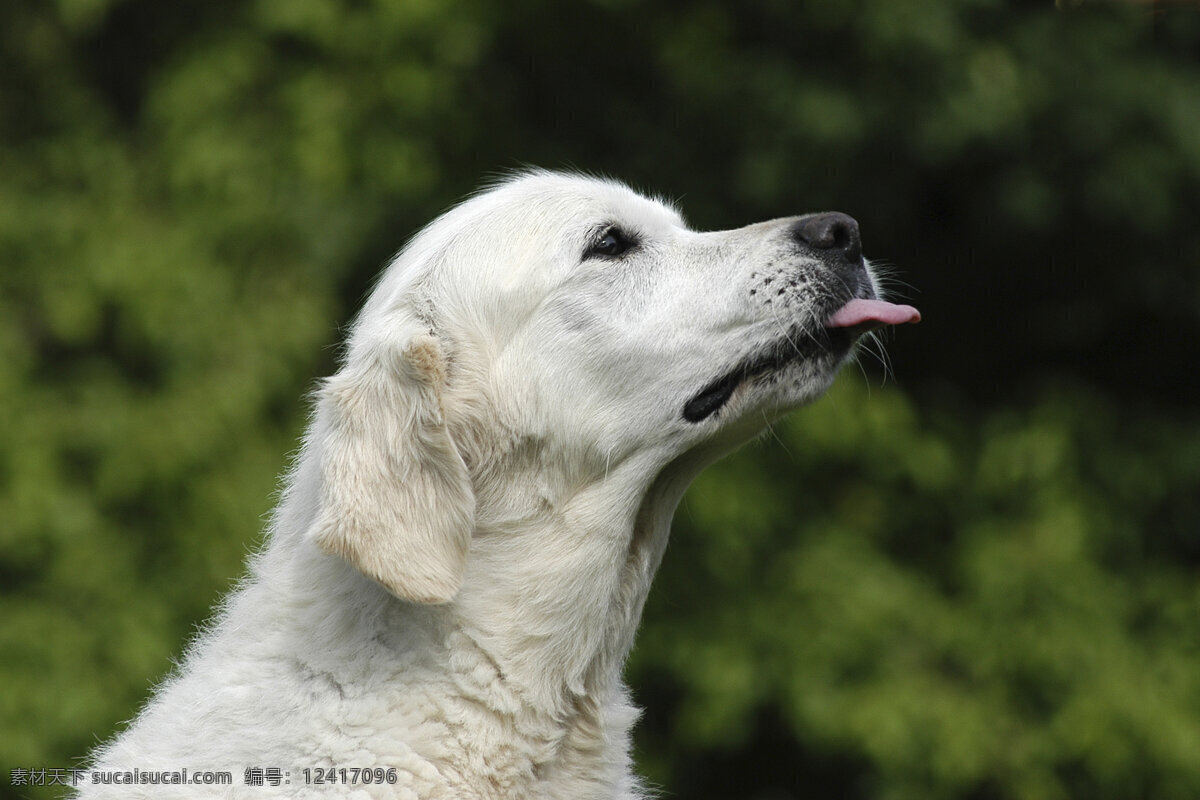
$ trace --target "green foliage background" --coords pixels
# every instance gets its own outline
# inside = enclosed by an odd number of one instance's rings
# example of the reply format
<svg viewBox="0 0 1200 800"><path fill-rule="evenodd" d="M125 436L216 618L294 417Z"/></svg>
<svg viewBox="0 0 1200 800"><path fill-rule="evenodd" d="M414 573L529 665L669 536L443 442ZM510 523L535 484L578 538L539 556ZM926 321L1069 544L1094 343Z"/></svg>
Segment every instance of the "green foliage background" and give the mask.
<svg viewBox="0 0 1200 800"><path fill-rule="evenodd" d="M638 700L649 709L638 735L640 768L672 797L1130 799L1200 798L1200 414L1195 403L1200 319L1200 10L1187 4L966 0L597 0L572 4L537 0L8 0L0 11L0 768L70 766L133 713L193 629L240 572L304 422L306 389L332 368L338 336L381 265L412 231L495 172L528 163L603 172L678 198L696 227L732 227L768 217L836 207L860 218L869 254L895 264L896 293L922 307L926 321L888 341L893 380L866 354L826 398L701 477L682 507L629 672ZM51 797L57 792L0 783L0 797Z"/></svg>

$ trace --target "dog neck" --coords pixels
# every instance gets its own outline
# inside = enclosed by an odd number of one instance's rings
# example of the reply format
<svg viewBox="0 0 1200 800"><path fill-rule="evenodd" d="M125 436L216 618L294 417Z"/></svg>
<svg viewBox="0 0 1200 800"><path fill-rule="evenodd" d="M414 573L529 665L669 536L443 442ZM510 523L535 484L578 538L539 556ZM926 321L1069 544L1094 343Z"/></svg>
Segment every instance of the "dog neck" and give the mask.
<svg viewBox="0 0 1200 800"><path fill-rule="evenodd" d="M656 468L631 458L554 503L506 500L507 519L490 498L472 542L467 574L457 597L448 604L428 606L402 602L337 558L319 550L300 535L315 510L300 501L313 496L318 473L301 465L278 513L270 543L258 559L255 578L234 604L278 605L276 641L262 651L294 659L304 652L303 672L326 676L333 685L357 685L369 692L435 694L463 707L455 713L518 717L538 741L528 743L528 765L511 765L514 773L563 776L594 775L628 776L628 740L637 712L628 701L622 674L651 584L666 547L671 519L682 494L701 464L685 459ZM391 654L422 654L422 666L406 671L401 682L379 667L395 661Z"/></svg>
<svg viewBox="0 0 1200 800"><path fill-rule="evenodd" d="M682 454L648 450L612 462L595 458L588 470L565 473L559 465L582 462L532 445L489 460L500 480L478 472L472 477L480 506L462 586L452 602L435 606L412 605L392 596L339 559L316 549L302 536L316 514L321 474L314 459L299 462L274 518L269 545L259 560L291 560L292 569L255 569L259 576L289 574L296 578L282 593L302 596L316 620L338 620L371 638L388 640L403 648L405 636L444 637L449 630L465 634L496 666L502 681L528 706L559 717L578 707L582 697L595 699L623 690L622 669L632 647L649 590L666 548L673 513L695 475L730 449L729 442L709 442ZM315 589L318 579L327 587Z"/></svg>
<svg viewBox="0 0 1200 800"><path fill-rule="evenodd" d="M619 690L623 665L631 649L650 586L666 546L673 512L698 468L687 462L656 466L651 459L631 458L598 474L593 481L554 499L520 503L527 510L508 518L484 514L472 544L466 579L450 610L457 624L496 662L506 679L535 705L557 713L574 706L580 698L595 698Z"/></svg>

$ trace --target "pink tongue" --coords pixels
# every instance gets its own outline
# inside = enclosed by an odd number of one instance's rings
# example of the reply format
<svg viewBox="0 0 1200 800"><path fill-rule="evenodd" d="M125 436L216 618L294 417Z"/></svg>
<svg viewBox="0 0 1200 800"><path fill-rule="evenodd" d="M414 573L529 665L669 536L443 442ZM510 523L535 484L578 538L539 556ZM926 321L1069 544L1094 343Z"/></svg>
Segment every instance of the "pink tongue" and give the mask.
<svg viewBox="0 0 1200 800"><path fill-rule="evenodd" d="M872 299L853 299L836 312L826 323L827 328L845 328L866 324L889 325L920 322L921 317L919 311L912 306L891 304L885 301Z"/></svg>

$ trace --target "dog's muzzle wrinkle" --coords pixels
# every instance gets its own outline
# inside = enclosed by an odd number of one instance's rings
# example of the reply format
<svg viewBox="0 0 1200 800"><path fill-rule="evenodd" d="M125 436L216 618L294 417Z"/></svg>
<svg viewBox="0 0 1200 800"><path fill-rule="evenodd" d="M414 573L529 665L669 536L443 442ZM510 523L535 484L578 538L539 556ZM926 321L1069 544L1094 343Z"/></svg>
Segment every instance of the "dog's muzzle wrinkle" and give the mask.
<svg viewBox="0 0 1200 800"><path fill-rule="evenodd" d="M711 416L727 403L733 392L742 379L741 371L734 371L719 378L703 389L684 406L682 413L683 418L690 423L698 423Z"/></svg>

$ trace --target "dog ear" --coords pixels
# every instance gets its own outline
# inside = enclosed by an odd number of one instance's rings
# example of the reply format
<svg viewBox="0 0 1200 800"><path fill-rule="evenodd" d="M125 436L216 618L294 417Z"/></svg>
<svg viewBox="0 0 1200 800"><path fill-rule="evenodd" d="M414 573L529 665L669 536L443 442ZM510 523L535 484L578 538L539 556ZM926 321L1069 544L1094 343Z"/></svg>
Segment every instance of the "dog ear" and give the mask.
<svg viewBox="0 0 1200 800"><path fill-rule="evenodd" d="M340 372L328 380L320 392L317 435L322 475L321 504L311 536L324 551L341 557L401 599L426 605L451 601L461 585L474 522L475 500L467 469L448 432L441 401L446 371L440 344L430 335L417 335L404 343L359 348Z"/></svg>

